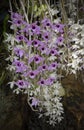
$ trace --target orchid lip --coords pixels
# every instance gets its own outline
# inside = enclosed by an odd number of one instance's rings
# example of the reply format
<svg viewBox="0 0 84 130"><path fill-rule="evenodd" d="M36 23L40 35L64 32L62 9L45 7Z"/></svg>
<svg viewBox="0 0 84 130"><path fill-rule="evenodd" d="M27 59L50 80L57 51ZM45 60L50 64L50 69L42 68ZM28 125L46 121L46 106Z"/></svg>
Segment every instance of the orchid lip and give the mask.
<svg viewBox="0 0 84 130"><path fill-rule="evenodd" d="M50 26L50 23L45 24L48 26Z"/></svg>
<svg viewBox="0 0 84 130"><path fill-rule="evenodd" d="M21 66L21 64L19 63L17 63L17 66Z"/></svg>
<svg viewBox="0 0 84 130"><path fill-rule="evenodd" d="M22 81L18 83L20 84L19 85L23 86L24 85Z"/></svg>
<svg viewBox="0 0 84 130"><path fill-rule="evenodd" d="M41 81L41 84L44 84L44 81Z"/></svg>
<svg viewBox="0 0 84 130"><path fill-rule="evenodd" d="M44 69L46 69L46 66L41 67Z"/></svg>
<svg viewBox="0 0 84 130"><path fill-rule="evenodd" d="M45 38L48 38L48 36L45 36Z"/></svg>
<svg viewBox="0 0 84 130"><path fill-rule="evenodd" d="M38 61L39 60L36 56L35 59L35 61Z"/></svg>
<svg viewBox="0 0 84 130"><path fill-rule="evenodd" d="M20 24L21 24L21 20L18 20L17 23Z"/></svg>
<svg viewBox="0 0 84 130"><path fill-rule="evenodd" d="M32 72L29 74L32 76L34 76L34 73Z"/></svg>
<svg viewBox="0 0 84 130"><path fill-rule="evenodd" d="M32 28L33 29L37 28L33 25Z"/></svg>

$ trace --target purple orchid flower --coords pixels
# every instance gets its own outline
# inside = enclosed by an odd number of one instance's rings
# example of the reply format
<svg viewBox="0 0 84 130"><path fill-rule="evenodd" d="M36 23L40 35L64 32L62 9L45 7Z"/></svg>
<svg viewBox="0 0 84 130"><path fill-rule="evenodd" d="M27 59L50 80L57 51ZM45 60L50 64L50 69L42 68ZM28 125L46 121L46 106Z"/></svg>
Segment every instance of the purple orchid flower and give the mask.
<svg viewBox="0 0 84 130"><path fill-rule="evenodd" d="M43 21L41 22L43 27L51 27L52 23L51 25L50 19L44 18L46 19L41 20Z"/></svg>
<svg viewBox="0 0 84 130"><path fill-rule="evenodd" d="M44 65L38 67L38 71L40 72L44 72L43 71L45 72L47 69L48 71L48 66L46 64L42 64Z"/></svg>
<svg viewBox="0 0 84 130"><path fill-rule="evenodd" d="M31 106L35 106L35 107L39 104L39 100L34 97L31 98L32 100Z"/></svg>
<svg viewBox="0 0 84 130"><path fill-rule="evenodd" d="M57 48L52 48L50 51L50 55L53 55L54 56L59 54L57 50L55 49Z"/></svg>
<svg viewBox="0 0 84 130"><path fill-rule="evenodd" d="M14 24L18 27L22 25L23 24L24 24L23 20L20 19L16 20L17 19L13 20L13 24Z"/></svg>
<svg viewBox="0 0 84 130"><path fill-rule="evenodd" d="M37 64L41 63L44 59L45 58L40 57L42 56L36 55L34 57L34 62Z"/></svg>
<svg viewBox="0 0 84 130"><path fill-rule="evenodd" d="M43 71L47 70L48 66L45 64L41 66L41 67Z"/></svg>
<svg viewBox="0 0 84 130"><path fill-rule="evenodd" d="M56 70L56 69L58 66L57 62L53 62L53 64L52 62L48 68L48 70L53 71L51 70Z"/></svg>
<svg viewBox="0 0 84 130"><path fill-rule="evenodd" d="M36 23L32 23L34 24L31 24L31 29L34 34L40 34L40 28Z"/></svg>
<svg viewBox="0 0 84 130"><path fill-rule="evenodd" d="M11 19L18 19L19 18L20 19L25 18L18 13L12 12L11 13Z"/></svg>
<svg viewBox="0 0 84 130"><path fill-rule="evenodd" d="M18 81L14 83L20 88L27 88L29 86L29 82L28 82L24 80L18 80Z"/></svg>
<svg viewBox="0 0 84 130"><path fill-rule="evenodd" d="M41 41L36 39L32 41L32 45L35 47L38 47L41 43Z"/></svg>
<svg viewBox="0 0 84 130"><path fill-rule="evenodd" d="M32 44L32 41L27 39L28 38L24 37L24 42L29 46L33 45Z"/></svg>
<svg viewBox="0 0 84 130"><path fill-rule="evenodd" d="M38 85L43 86L47 85L46 84L46 80L44 79L40 79L42 80L38 81Z"/></svg>
<svg viewBox="0 0 84 130"><path fill-rule="evenodd" d="M15 47L14 49L14 53L21 58L24 54L24 50L22 50L19 48Z"/></svg>
<svg viewBox="0 0 84 130"><path fill-rule="evenodd" d="M40 45L38 48L38 50L42 51L41 52L41 54L45 54L48 55L49 53L49 49L43 42L43 45Z"/></svg>
<svg viewBox="0 0 84 130"><path fill-rule="evenodd" d="M24 36L22 35L18 35L20 34L16 35L16 38L18 41L19 42L24 40Z"/></svg>
<svg viewBox="0 0 84 130"><path fill-rule="evenodd" d="M14 66L15 64L16 69L16 73L20 73L19 72L21 73L27 70L27 67L24 63L24 62L17 60L16 59L13 63Z"/></svg>
<svg viewBox="0 0 84 130"><path fill-rule="evenodd" d="M59 32L63 32L64 26L64 24L57 23L53 25L53 29L57 30Z"/></svg>
<svg viewBox="0 0 84 130"><path fill-rule="evenodd" d="M50 77L47 79L46 80L46 85L50 86L54 83L55 79Z"/></svg>
<svg viewBox="0 0 84 130"><path fill-rule="evenodd" d="M44 32L42 36L42 38L46 41L48 41L50 38L50 36L49 32Z"/></svg>
<svg viewBox="0 0 84 130"><path fill-rule="evenodd" d="M24 17L17 13L12 12L11 14L12 24L16 25L18 27L22 25L23 23L24 25L24 20L23 19Z"/></svg>
<svg viewBox="0 0 84 130"><path fill-rule="evenodd" d="M34 79L38 73L38 70L34 70L34 71L31 70L28 74L31 79Z"/></svg>
<svg viewBox="0 0 84 130"><path fill-rule="evenodd" d="M65 39L61 36L57 38L56 42L58 45L62 45L64 40Z"/></svg>

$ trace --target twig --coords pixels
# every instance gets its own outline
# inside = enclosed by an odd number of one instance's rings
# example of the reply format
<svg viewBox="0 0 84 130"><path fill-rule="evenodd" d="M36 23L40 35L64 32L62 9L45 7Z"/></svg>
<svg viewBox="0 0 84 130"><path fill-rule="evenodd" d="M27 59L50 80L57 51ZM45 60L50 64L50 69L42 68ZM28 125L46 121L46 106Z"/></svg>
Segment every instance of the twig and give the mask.
<svg viewBox="0 0 84 130"><path fill-rule="evenodd" d="M22 0L20 0L20 3L22 7L22 11L23 10L26 21L29 23L28 17L23 3Z"/></svg>
<svg viewBox="0 0 84 130"><path fill-rule="evenodd" d="M52 20L52 14L50 10L51 10L49 5L47 1L48 0L45 0L45 2L47 6L48 10L51 20Z"/></svg>

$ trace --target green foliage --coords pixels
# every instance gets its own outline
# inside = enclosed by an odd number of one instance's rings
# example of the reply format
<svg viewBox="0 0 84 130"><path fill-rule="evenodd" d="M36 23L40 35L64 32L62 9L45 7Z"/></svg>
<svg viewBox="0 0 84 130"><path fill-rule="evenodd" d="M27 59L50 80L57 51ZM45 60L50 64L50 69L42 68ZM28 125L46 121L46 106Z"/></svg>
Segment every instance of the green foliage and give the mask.
<svg viewBox="0 0 84 130"><path fill-rule="evenodd" d="M44 4L43 4L38 7L37 3L36 5L35 3L34 10L35 17L41 16L45 15L44 14L47 10L47 6Z"/></svg>

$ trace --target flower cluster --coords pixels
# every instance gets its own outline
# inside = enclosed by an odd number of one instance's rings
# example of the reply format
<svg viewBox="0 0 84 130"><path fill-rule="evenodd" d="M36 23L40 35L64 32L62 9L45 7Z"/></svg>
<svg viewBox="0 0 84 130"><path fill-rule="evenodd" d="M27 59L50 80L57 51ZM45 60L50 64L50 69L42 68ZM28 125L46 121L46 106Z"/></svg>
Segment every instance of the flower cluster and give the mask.
<svg viewBox="0 0 84 130"><path fill-rule="evenodd" d="M80 25L79 23L71 23L67 25L69 26L68 31L67 37L65 45L60 49L61 57L60 55L61 59L61 64L62 62L61 67L61 68L67 72L67 74L74 74L76 75L78 71L82 71L84 68L84 57L83 59L84 55L84 25ZM72 22L71 20L70 22Z"/></svg>
<svg viewBox="0 0 84 130"><path fill-rule="evenodd" d="M70 45L70 53L71 51L70 57L70 61L67 66L71 69L71 73L77 74L75 73L78 71L82 71L84 68L84 25L79 25L78 23L76 24L71 25L70 29L72 33L70 37L71 37L72 43L71 44L73 45Z"/></svg>
<svg viewBox="0 0 84 130"><path fill-rule="evenodd" d="M9 60L11 64L9 64L8 68L12 73L13 77L13 81L11 82L10 83L10 87L14 89L12 90L17 93L17 94L21 92L25 94L28 94L28 102L32 109L34 110L38 109L42 115L40 113L40 117L43 115L51 117L49 119L49 123L54 125L62 120L63 111L63 107L61 101L61 97L64 96L64 90L61 84L62 70L69 74L71 73L76 74L77 71L84 69L84 61L83 57L84 53L84 37L83 39L84 33L84 25L79 25L78 23L76 24L71 21L68 21L71 23L66 24L62 24L61 20L60 19L56 19L52 21L47 17L44 17L44 19L30 23L26 22L25 18L21 15L18 13L11 12L11 28L14 32L14 34L7 34L7 37L6 42L8 42L8 48L10 52L10 56L6 59Z"/></svg>
<svg viewBox="0 0 84 130"><path fill-rule="evenodd" d="M61 85L59 85L59 76L58 71L60 67L60 53L59 48L63 45L64 39L63 33L64 31L64 25L60 23L54 23L49 19L46 16L43 20L39 21L35 21L35 22L30 24L25 21L24 17L17 13L12 12L11 15L11 28L14 32L14 35L10 35L11 37L10 39L8 34L7 33L8 38L5 42L9 42L10 45L8 45L10 53L10 57L7 59L11 61L11 65L9 65L8 69L13 72L13 80L14 81L10 82L10 87L13 88L16 93L22 92L26 94L28 94L28 102L33 109L33 107L37 108L39 105L39 109L43 111L45 116L50 116L50 120L52 120L51 124L55 124L57 120L61 122L62 117L61 114L63 113L63 109L62 105L60 101L61 97L59 97L64 95L64 93L60 95L60 91L64 91ZM14 89L14 87L15 86L18 88ZM55 98L53 97L56 96Z"/></svg>

